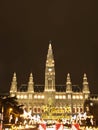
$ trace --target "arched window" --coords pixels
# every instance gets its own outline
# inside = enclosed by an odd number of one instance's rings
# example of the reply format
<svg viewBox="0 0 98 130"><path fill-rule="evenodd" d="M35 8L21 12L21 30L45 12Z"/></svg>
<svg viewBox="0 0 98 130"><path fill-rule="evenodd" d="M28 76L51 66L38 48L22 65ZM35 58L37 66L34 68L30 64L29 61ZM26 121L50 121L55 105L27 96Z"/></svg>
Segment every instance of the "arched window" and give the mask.
<svg viewBox="0 0 98 130"><path fill-rule="evenodd" d="M37 113L37 108L35 106L33 109L34 114L35 113Z"/></svg>
<svg viewBox="0 0 98 130"><path fill-rule="evenodd" d="M41 111L40 107L38 107L37 110L38 113L42 112Z"/></svg>
<svg viewBox="0 0 98 130"><path fill-rule="evenodd" d="M76 111L77 112L79 112L79 108L77 106Z"/></svg>
<svg viewBox="0 0 98 130"><path fill-rule="evenodd" d="M83 108L81 106L80 108L80 112L83 112Z"/></svg>
<svg viewBox="0 0 98 130"><path fill-rule="evenodd" d="M74 106L72 112L75 113L75 108Z"/></svg>

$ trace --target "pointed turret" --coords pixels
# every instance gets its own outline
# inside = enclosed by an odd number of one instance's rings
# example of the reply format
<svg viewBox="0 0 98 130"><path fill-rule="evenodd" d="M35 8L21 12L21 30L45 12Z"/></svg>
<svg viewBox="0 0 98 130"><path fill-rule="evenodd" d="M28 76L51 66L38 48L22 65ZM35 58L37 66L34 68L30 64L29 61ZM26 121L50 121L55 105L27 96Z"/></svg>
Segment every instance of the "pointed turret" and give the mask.
<svg viewBox="0 0 98 130"><path fill-rule="evenodd" d="M54 66L53 51L52 50L51 40L49 43L49 46L47 56L46 66L50 66L48 67L53 66Z"/></svg>
<svg viewBox="0 0 98 130"><path fill-rule="evenodd" d="M86 74L84 72L83 83L83 93L90 93L89 88L89 84L88 83Z"/></svg>
<svg viewBox="0 0 98 130"><path fill-rule="evenodd" d="M48 50L46 63L45 74L45 91L55 91L55 74L54 61L52 48L51 41L49 42L49 46Z"/></svg>
<svg viewBox="0 0 98 130"><path fill-rule="evenodd" d="M67 75L66 88L66 93L68 93L72 92L72 85L71 80L69 72Z"/></svg>
<svg viewBox="0 0 98 130"><path fill-rule="evenodd" d="M33 76L31 72L30 75L28 85L28 92L34 92L34 87Z"/></svg>
<svg viewBox="0 0 98 130"><path fill-rule="evenodd" d="M15 96L15 94L17 91L17 82L16 73L14 72L11 85L10 92L11 96Z"/></svg>

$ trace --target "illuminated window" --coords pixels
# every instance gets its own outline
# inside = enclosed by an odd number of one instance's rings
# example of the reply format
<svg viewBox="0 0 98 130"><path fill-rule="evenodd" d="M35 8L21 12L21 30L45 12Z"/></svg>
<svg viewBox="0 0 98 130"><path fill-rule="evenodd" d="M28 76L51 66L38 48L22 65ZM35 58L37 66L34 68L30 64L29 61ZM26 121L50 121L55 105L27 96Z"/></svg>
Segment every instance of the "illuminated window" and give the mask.
<svg viewBox="0 0 98 130"><path fill-rule="evenodd" d="M24 95L24 99L27 99L27 95Z"/></svg>
<svg viewBox="0 0 98 130"><path fill-rule="evenodd" d="M38 95L38 99L42 98L40 97L42 96Z"/></svg>
<svg viewBox="0 0 98 130"><path fill-rule="evenodd" d="M68 99L71 99L71 95L68 95Z"/></svg>
<svg viewBox="0 0 98 130"><path fill-rule="evenodd" d="M79 96L77 94L76 98L79 99Z"/></svg>
<svg viewBox="0 0 98 130"><path fill-rule="evenodd" d="M62 97L63 96L59 95L59 99L62 99Z"/></svg>
<svg viewBox="0 0 98 130"><path fill-rule="evenodd" d="M32 94L29 94L29 99L32 99Z"/></svg>
<svg viewBox="0 0 98 130"><path fill-rule="evenodd" d="M51 89L52 87L52 82L53 82L51 78L49 78L48 81L48 89Z"/></svg>
<svg viewBox="0 0 98 130"><path fill-rule="evenodd" d="M21 95L21 99L23 99L23 95Z"/></svg>
<svg viewBox="0 0 98 130"><path fill-rule="evenodd" d="M67 96L63 95L63 99L66 99L66 97Z"/></svg>
<svg viewBox="0 0 98 130"><path fill-rule="evenodd" d="M49 70L50 73L52 70L52 68L47 69Z"/></svg>
<svg viewBox="0 0 98 130"><path fill-rule="evenodd" d="M58 99L58 95L57 96L56 94L55 99Z"/></svg>
<svg viewBox="0 0 98 130"><path fill-rule="evenodd" d="M84 96L80 95L80 99L83 99L83 97Z"/></svg>
<svg viewBox="0 0 98 130"><path fill-rule="evenodd" d="M17 96L18 100L20 97L18 94Z"/></svg>
<svg viewBox="0 0 98 130"><path fill-rule="evenodd" d="M88 95L85 95L85 99L89 98L88 97Z"/></svg>
<svg viewBox="0 0 98 130"><path fill-rule="evenodd" d="M37 95L34 95L34 98L37 99Z"/></svg>
<svg viewBox="0 0 98 130"><path fill-rule="evenodd" d="M41 98L44 99L44 95L42 95Z"/></svg>
<svg viewBox="0 0 98 130"><path fill-rule="evenodd" d="M76 98L74 94L73 97L74 100Z"/></svg>
<svg viewBox="0 0 98 130"><path fill-rule="evenodd" d="M15 94L11 94L12 97L16 95Z"/></svg>

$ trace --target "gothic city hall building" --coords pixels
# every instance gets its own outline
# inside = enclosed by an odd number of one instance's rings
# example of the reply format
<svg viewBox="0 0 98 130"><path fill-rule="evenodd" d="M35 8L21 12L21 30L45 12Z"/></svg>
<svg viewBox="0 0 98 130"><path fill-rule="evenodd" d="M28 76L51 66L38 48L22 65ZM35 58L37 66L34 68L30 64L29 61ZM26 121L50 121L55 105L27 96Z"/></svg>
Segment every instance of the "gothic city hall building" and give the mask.
<svg viewBox="0 0 98 130"><path fill-rule="evenodd" d="M88 98L90 94L89 85L88 83L86 74L83 75L83 82L82 89L78 89L80 88L78 86L77 89L73 89L74 85L72 84L71 79L70 73L67 74L66 79L65 85L63 87L65 88L64 91L57 91L55 81L55 64L52 47L51 43L49 43L49 45L46 59L45 72L45 84L42 86L34 84L33 74L31 72L30 75L28 78L28 82L27 85L25 85L21 86L18 90L17 84L17 80L16 73L13 74L10 90L10 96L16 96L19 103L19 104L23 104L27 111L32 110L32 114L46 115L46 116L50 113L55 116L56 115L70 115L84 112L84 103L87 98L88 100ZM59 88L63 86L58 86ZM37 89L39 90L35 91L37 87Z"/></svg>

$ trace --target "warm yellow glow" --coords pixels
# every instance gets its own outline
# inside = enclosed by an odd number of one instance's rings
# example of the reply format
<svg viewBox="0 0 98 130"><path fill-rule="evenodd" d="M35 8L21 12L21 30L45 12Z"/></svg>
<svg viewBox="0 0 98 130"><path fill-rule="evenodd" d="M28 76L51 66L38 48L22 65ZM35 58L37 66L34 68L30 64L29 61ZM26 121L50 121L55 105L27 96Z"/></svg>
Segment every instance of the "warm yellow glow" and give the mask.
<svg viewBox="0 0 98 130"><path fill-rule="evenodd" d="M44 99L44 95L43 94L41 98Z"/></svg>
<svg viewBox="0 0 98 130"><path fill-rule="evenodd" d="M56 94L55 99L58 99L58 95L57 96Z"/></svg>
<svg viewBox="0 0 98 130"><path fill-rule="evenodd" d="M9 108L9 113L11 113L13 109L11 108Z"/></svg>
<svg viewBox="0 0 98 130"><path fill-rule="evenodd" d="M44 99L44 95L34 95L34 99Z"/></svg>
<svg viewBox="0 0 98 130"><path fill-rule="evenodd" d="M79 96L77 94L76 98L79 99Z"/></svg>
<svg viewBox="0 0 98 130"><path fill-rule="evenodd" d="M32 99L32 94L29 94L29 99Z"/></svg>
<svg viewBox="0 0 98 130"><path fill-rule="evenodd" d="M66 96L64 95L57 95L56 94L55 99L66 99Z"/></svg>
<svg viewBox="0 0 98 130"><path fill-rule="evenodd" d="M34 98L37 99L37 95L34 95Z"/></svg>
<svg viewBox="0 0 98 130"><path fill-rule="evenodd" d="M71 99L71 95L69 93L68 98L69 99Z"/></svg>
<svg viewBox="0 0 98 130"><path fill-rule="evenodd" d="M23 99L23 95L21 95L21 99Z"/></svg>
<svg viewBox="0 0 98 130"><path fill-rule="evenodd" d="M40 99L40 95L38 95L38 99Z"/></svg>
<svg viewBox="0 0 98 130"><path fill-rule="evenodd" d="M51 68L48 69L50 73L52 70Z"/></svg>
<svg viewBox="0 0 98 130"><path fill-rule="evenodd" d="M83 97L84 96L80 95L80 99L83 99Z"/></svg>
<svg viewBox="0 0 98 130"><path fill-rule="evenodd" d="M14 109L10 108L9 111L12 111Z"/></svg>
<svg viewBox="0 0 98 130"><path fill-rule="evenodd" d="M24 95L24 99L27 99L27 95Z"/></svg>
<svg viewBox="0 0 98 130"><path fill-rule="evenodd" d="M59 99L62 99L62 96L60 94Z"/></svg>
<svg viewBox="0 0 98 130"><path fill-rule="evenodd" d="M88 97L88 95L85 95L85 99L89 98Z"/></svg>
<svg viewBox="0 0 98 130"><path fill-rule="evenodd" d="M66 97L67 96L63 95L63 99L66 99Z"/></svg>
<svg viewBox="0 0 98 130"><path fill-rule="evenodd" d="M73 95L73 99L75 99L75 95Z"/></svg>
<svg viewBox="0 0 98 130"><path fill-rule="evenodd" d="M17 96L18 100L20 97L18 94Z"/></svg>

